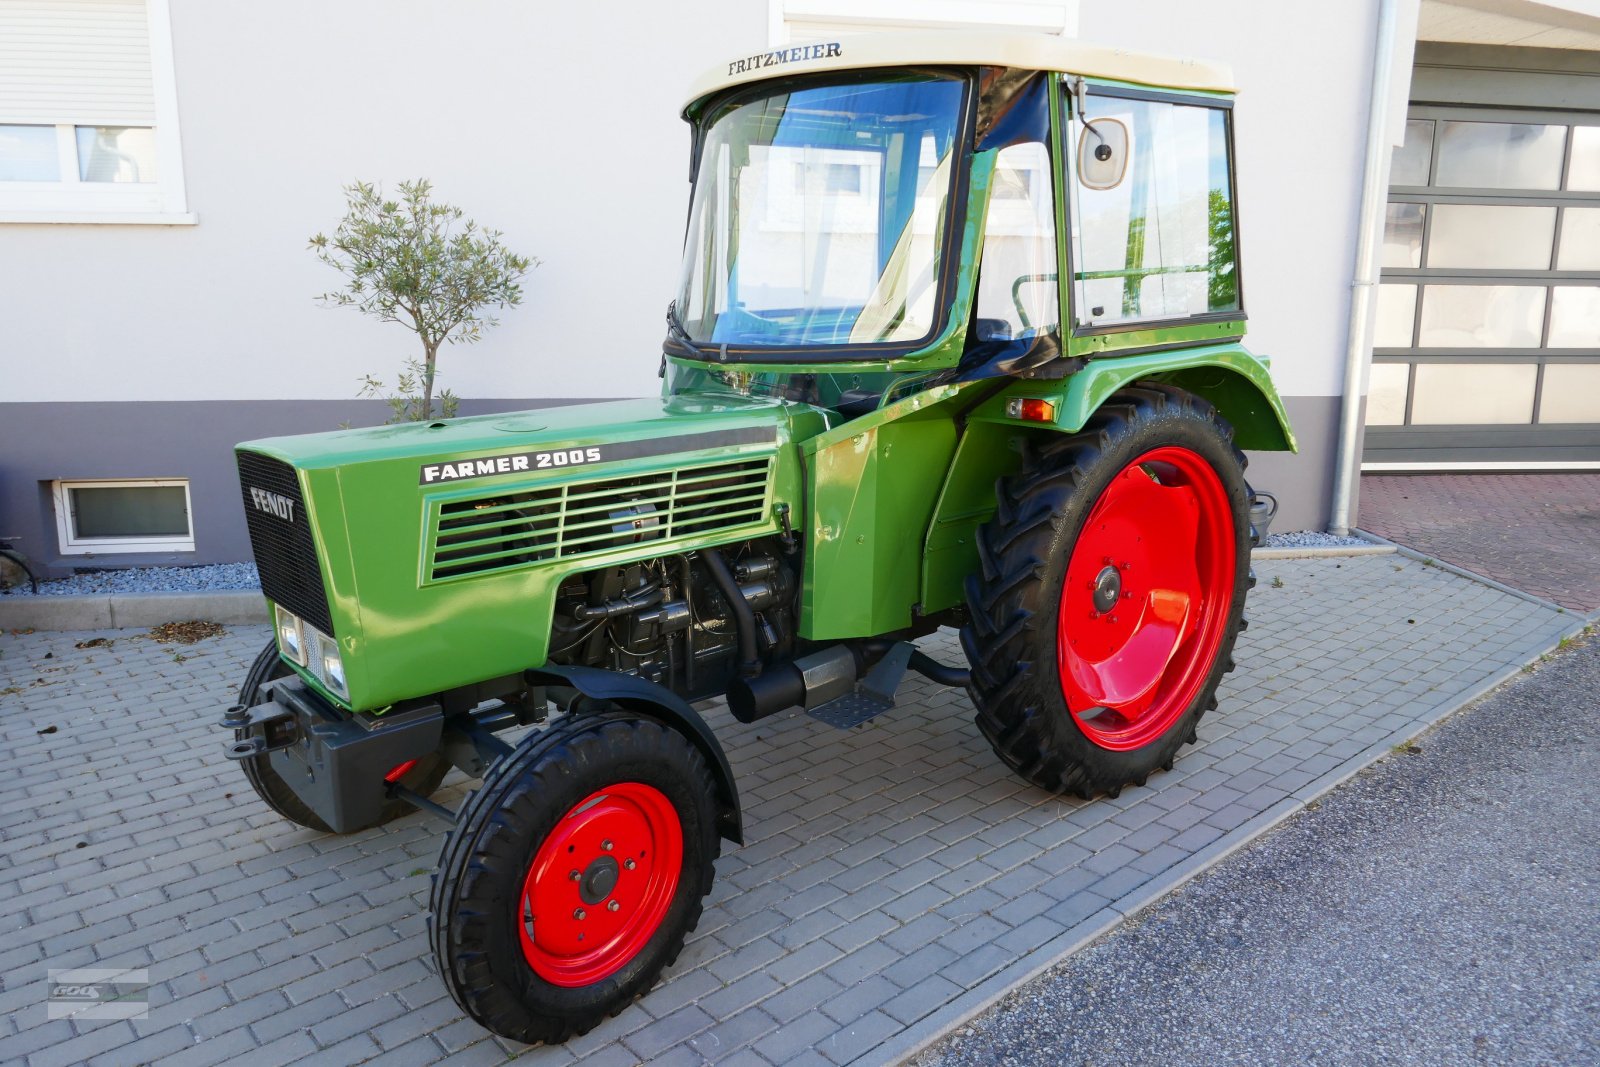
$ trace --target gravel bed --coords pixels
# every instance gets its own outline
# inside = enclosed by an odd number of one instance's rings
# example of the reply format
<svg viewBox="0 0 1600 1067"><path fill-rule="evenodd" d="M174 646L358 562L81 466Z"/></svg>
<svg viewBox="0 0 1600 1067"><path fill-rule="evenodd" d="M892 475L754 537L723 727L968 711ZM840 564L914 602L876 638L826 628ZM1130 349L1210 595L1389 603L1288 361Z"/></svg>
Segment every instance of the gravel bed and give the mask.
<svg viewBox="0 0 1600 1067"><path fill-rule="evenodd" d="M1269 534L1260 547L1269 548L1306 548L1359 547L1370 546L1372 542L1356 537L1335 535L1324 532L1308 530Z"/></svg>
<svg viewBox="0 0 1600 1067"><path fill-rule="evenodd" d="M230 590L258 589L260 584L255 563L230 563L188 567L142 567L77 574L70 577L44 580L39 583L39 596L86 595L124 593L204 592ZM0 596L33 596L30 585L25 581L14 588L0 591Z"/></svg>

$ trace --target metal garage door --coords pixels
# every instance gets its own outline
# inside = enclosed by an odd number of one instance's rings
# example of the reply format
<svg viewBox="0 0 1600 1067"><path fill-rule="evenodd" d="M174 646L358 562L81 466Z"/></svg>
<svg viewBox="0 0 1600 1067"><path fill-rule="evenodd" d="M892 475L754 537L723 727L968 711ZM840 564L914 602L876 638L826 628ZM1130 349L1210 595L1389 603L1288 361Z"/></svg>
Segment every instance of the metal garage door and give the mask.
<svg viewBox="0 0 1600 1067"><path fill-rule="evenodd" d="M1394 158L1366 424L1364 469L1600 466L1600 114L1445 107L1413 107L1404 142Z"/></svg>

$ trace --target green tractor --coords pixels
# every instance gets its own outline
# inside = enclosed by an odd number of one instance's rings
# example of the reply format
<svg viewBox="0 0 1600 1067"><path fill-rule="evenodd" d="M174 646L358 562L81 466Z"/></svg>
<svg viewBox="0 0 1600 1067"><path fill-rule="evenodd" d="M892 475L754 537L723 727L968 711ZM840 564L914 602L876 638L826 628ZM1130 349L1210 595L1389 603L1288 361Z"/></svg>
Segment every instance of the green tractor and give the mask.
<svg viewBox="0 0 1600 1067"><path fill-rule="evenodd" d="M490 1030L521 1042L556 1041L588 1030L650 988L698 922L721 841L743 841L735 776L698 702L720 697L742 723L797 707L844 727L887 709L906 670L970 692L980 730L1003 761L1038 788L1087 798L1144 782L1194 740L1242 629L1252 535L1243 449L1295 448L1264 360L1247 351L1238 259L1229 72L1225 68L1019 34L930 32L856 37L741 57L706 74L689 96L692 194L682 266L663 341L660 397L255 441L236 452L252 544L277 629L222 722L255 792L284 818L325 833L357 832L420 808L451 822L431 891L430 933L439 972L460 1007ZM938 663L910 642L943 626L959 628L969 668ZM483 781L456 812L429 798L451 766Z"/></svg>

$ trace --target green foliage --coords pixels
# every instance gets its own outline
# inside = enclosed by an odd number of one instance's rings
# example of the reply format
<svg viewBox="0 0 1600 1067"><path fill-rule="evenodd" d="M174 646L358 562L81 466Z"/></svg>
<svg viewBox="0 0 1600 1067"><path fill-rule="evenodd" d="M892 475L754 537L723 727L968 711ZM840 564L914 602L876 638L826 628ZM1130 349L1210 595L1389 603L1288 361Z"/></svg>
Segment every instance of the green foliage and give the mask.
<svg viewBox="0 0 1600 1067"><path fill-rule="evenodd" d="M1238 307L1238 286L1233 214L1227 191L1212 188L1209 195L1208 306L1215 311Z"/></svg>
<svg viewBox="0 0 1600 1067"><path fill-rule="evenodd" d="M359 395L385 398L394 413L390 421L425 421L454 415L458 400L446 389L435 398L438 350L445 344L473 343L499 321L488 312L521 303L521 279L538 261L512 252L501 243L502 233L480 227L456 206L432 201L430 181L400 182L398 199L387 199L379 186L361 181L344 188L348 209L331 236L317 233L308 245L321 261L345 274L345 286L317 298L327 306L352 307L379 320L401 324L417 334L423 349L422 359L409 359L397 380L398 395L388 395L384 383L367 374Z"/></svg>

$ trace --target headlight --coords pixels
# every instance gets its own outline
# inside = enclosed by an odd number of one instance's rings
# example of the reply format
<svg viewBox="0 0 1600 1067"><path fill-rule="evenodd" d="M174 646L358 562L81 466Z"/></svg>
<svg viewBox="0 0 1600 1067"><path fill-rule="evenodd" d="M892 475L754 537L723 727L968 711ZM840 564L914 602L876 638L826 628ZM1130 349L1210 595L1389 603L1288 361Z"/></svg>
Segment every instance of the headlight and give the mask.
<svg viewBox="0 0 1600 1067"><path fill-rule="evenodd" d="M276 621L278 641L281 652L296 663L302 665L306 664L304 641L300 620L280 606L276 606Z"/></svg>
<svg viewBox="0 0 1600 1067"><path fill-rule="evenodd" d="M348 691L342 661L336 646L331 640L324 639L323 650L323 675L328 688L340 696L348 698Z"/></svg>

